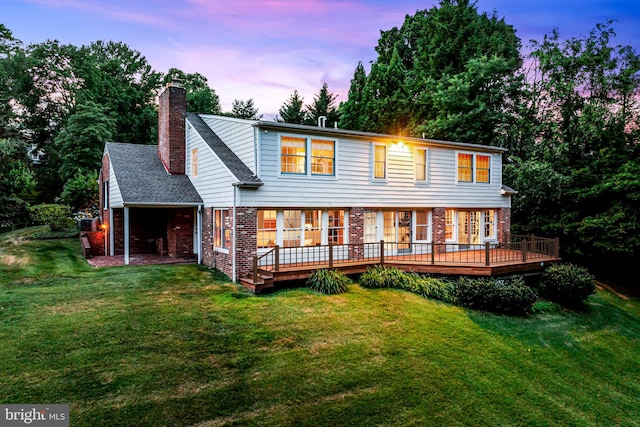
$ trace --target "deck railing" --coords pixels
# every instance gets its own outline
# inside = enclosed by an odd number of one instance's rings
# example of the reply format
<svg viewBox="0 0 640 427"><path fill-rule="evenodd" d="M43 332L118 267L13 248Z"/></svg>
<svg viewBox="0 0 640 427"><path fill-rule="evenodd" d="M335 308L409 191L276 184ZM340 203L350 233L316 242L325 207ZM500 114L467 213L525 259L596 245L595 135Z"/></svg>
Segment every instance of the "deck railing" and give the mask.
<svg viewBox="0 0 640 427"><path fill-rule="evenodd" d="M286 247L277 246L254 258L253 273L255 278L261 273L276 272L283 268L301 268L306 267L333 268L343 265L360 263L381 264L394 261L399 262L430 264L472 264L489 266L501 263L526 262L549 257L559 258L559 240L533 236L512 235L506 243L488 242L480 244L436 243L407 243L389 242L337 244L310 246Z"/></svg>

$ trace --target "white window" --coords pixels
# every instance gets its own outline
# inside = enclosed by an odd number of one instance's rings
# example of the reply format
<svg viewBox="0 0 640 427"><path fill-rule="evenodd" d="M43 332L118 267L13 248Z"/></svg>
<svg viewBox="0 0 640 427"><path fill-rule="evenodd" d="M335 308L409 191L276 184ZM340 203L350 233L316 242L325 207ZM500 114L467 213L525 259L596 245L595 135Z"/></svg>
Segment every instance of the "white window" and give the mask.
<svg viewBox="0 0 640 427"><path fill-rule="evenodd" d="M302 226L302 210L284 210L283 213L284 220L283 235L283 247L294 247L301 246Z"/></svg>
<svg viewBox="0 0 640 427"><path fill-rule="evenodd" d="M457 182L480 183L489 183L491 174L491 155L457 152Z"/></svg>
<svg viewBox="0 0 640 427"><path fill-rule="evenodd" d="M194 178L198 176L198 148L195 148L191 150L191 171L190 175Z"/></svg>
<svg viewBox="0 0 640 427"><path fill-rule="evenodd" d="M225 249L229 249L231 246L232 218L230 214L230 210L214 210L214 247Z"/></svg>
<svg viewBox="0 0 640 427"><path fill-rule="evenodd" d="M377 144L373 144L373 178L376 179L383 180L387 178L387 149L385 145Z"/></svg>
<svg viewBox="0 0 640 427"><path fill-rule="evenodd" d="M431 210L419 210L415 212L415 241L420 242L431 242Z"/></svg>
<svg viewBox="0 0 640 427"><path fill-rule="evenodd" d="M484 240L491 240L496 239L496 214L495 210L484 210Z"/></svg>
<svg viewBox="0 0 640 427"><path fill-rule="evenodd" d="M288 136L281 136L280 141L280 174L314 175L335 176L336 149L336 141L323 139Z"/></svg>
<svg viewBox="0 0 640 427"><path fill-rule="evenodd" d="M377 221L377 211L368 210L364 212L364 233L363 237L364 239L364 243L374 243L379 241L377 230L378 230Z"/></svg>
<svg viewBox="0 0 640 427"><path fill-rule="evenodd" d="M344 216L345 218L345 210L328 210L328 217L329 220L328 225L328 242L331 244L341 244L345 243L344 235L345 227Z"/></svg>
<svg viewBox="0 0 640 427"><path fill-rule="evenodd" d="M456 211L448 208L445 212L445 235L446 241L455 241L456 237Z"/></svg>
<svg viewBox="0 0 640 427"><path fill-rule="evenodd" d="M427 148L416 148L414 154L414 159L415 178L416 182L423 183L427 182Z"/></svg>
<svg viewBox="0 0 640 427"><path fill-rule="evenodd" d="M108 180L103 182L103 186L102 203L103 210L107 210L109 207L109 182Z"/></svg>
<svg viewBox="0 0 640 427"><path fill-rule="evenodd" d="M257 248L268 248L276 246L277 230L277 210L258 210L257 215L258 215L257 234Z"/></svg>

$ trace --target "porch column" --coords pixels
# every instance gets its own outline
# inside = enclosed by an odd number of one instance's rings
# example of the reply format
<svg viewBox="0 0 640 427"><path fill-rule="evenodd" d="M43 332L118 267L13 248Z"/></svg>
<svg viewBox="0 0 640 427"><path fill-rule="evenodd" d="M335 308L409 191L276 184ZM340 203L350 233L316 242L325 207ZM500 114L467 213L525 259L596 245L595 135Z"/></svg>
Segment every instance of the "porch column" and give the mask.
<svg viewBox="0 0 640 427"><path fill-rule="evenodd" d="M130 226L129 219L129 208L125 206L124 209L124 264L129 266L129 253L130 249L129 242L129 230Z"/></svg>
<svg viewBox="0 0 640 427"><path fill-rule="evenodd" d="M115 254L114 245L115 241L114 228L114 222L113 209L109 207L109 225L108 223L109 231L109 254L105 253L105 255L114 256Z"/></svg>

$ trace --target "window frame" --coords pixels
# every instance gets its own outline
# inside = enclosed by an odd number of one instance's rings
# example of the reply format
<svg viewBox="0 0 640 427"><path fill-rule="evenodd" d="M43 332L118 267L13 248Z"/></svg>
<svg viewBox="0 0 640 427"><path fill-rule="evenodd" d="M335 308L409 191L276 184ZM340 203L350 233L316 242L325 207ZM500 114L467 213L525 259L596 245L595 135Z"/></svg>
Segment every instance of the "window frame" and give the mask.
<svg viewBox="0 0 640 427"><path fill-rule="evenodd" d="M387 181L388 177L388 149L386 144L382 143L377 143L373 142L372 145L372 159L371 157L372 165L371 171L372 175L372 180L376 181L381 182ZM376 166L380 163L377 159L376 155L379 148L381 148L384 150L383 173L382 177L376 175L377 171Z"/></svg>
<svg viewBox="0 0 640 427"><path fill-rule="evenodd" d="M199 169L199 165L198 148L196 147L191 149L190 168L190 175L193 179L198 177Z"/></svg>
<svg viewBox="0 0 640 427"><path fill-rule="evenodd" d="M491 184L492 158L491 153L478 153L466 151L456 151L456 183L461 184ZM471 156L471 166L468 168L464 167L470 173L470 180L465 180L461 179L461 167L460 155ZM478 168L477 157L486 157L488 161L488 168ZM486 171L487 177L487 181L478 181L478 173L481 171Z"/></svg>
<svg viewBox="0 0 640 427"><path fill-rule="evenodd" d="M220 250L227 251L231 248L232 242L233 220L231 216L232 209L214 209L213 232L213 248ZM228 220L230 223L227 224Z"/></svg>
<svg viewBox="0 0 640 427"><path fill-rule="evenodd" d="M326 178L332 178L337 177L337 170L338 150L339 140L336 138L329 138L306 136L302 136L298 134L283 134L278 134L278 176L283 177L303 177ZM304 141L304 156L299 154L283 154L283 149L285 146L282 141L288 138ZM286 163L282 161L286 157L292 157L303 158L304 172L287 172L283 171L283 167ZM332 157L326 156L318 156L314 155L314 143L331 143L333 150ZM326 160L331 169L331 173L314 172L314 166L321 165L326 162L316 162L316 160Z"/></svg>
<svg viewBox="0 0 640 427"><path fill-rule="evenodd" d="M432 209L417 209L413 211L414 218L413 225L413 236L414 242L419 243L430 243L432 240L433 231L432 233ZM417 229L420 227L426 227L426 240L422 239L418 239L419 234ZM426 213L426 223L418 223L418 217L420 213Z"/></svg>
<svg viewBox="0 0 640 427"><path fill-rule="evenodd" d="M103 183L103 189L102 193L103 193L102 207L103 211L105 211L109 209L109 180L104 180Z"/></svg>
<svg viewBox="0 0 640 427"><path fill-rule="evenodd" d="M429 183L429 169L428 165L429 159L429 153L427 147L415 147L414 152L414 179L417 184L425 184ZM424 164L420 165L418 162L419 157L419 153L423 153L424 159ZM418 179L418 167L421 166L421 171L424 175L423 179Z"/></svg>

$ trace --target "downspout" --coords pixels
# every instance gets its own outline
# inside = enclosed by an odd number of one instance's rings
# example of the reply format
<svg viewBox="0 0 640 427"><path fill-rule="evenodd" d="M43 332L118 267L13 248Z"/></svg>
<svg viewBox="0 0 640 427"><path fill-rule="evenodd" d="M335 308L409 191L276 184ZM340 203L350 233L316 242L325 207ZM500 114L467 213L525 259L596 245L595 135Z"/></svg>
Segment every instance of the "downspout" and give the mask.
<svg viewBox="0 0 640 427"><path fill-rule="evenodd" d="M198 250L197 259L197 263L200 264L202 263L202 252L203 248L202 241L203 243L202 234L202 205L198 205L197 212L197 225L196 223L197 231L197 244Z"/></svg>
<svg viewBox="0 0 640 427"><path fill-rule="evenodd" d="M236 254L237 250L236 245L236 241L237 223L236 218L237 196L237 184L239 183L234 183L233 186L234 191L233 192L233 223L232 230L233 228L232 241L232 282L236 282L237 278L236 267L237 260L236 259Z"/></svg>
<svg viewBox="0 0 640 427"><path fill-rule="evenodd" d="M114 248L115 235L114 234L114 227L113 208L109 208L109 225L108 223L109 229L109 256L114 256L115 253ZM105 255L107 255L106 252Z"/></svg>

